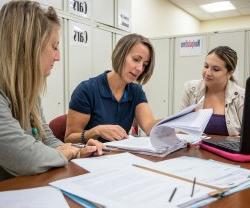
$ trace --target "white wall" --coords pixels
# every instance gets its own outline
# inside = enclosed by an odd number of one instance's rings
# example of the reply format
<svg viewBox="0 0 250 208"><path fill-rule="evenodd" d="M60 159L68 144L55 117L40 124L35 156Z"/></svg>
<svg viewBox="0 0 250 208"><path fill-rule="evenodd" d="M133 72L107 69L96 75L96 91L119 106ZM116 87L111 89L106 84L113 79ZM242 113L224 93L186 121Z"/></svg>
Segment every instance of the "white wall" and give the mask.
<svg viewBox="0 0 250 208"><path fill-rule="evenodd" d="M200 31L203 32L211 32L216 31L229 30L245 28L250 28L250 16L242 16L238 17L226 18L222 19L206 21L202 21L200 25Z"/></svg>
<svg viewBox="0 0 250 208"><path fill-rule="evenodd" d="M200 21L190 15L182 10L173 5L173 4L166 0L133 0L131 2L132 28L132 32L139 33L148 37L154 37L176 35L181 34L196 33L200 32Z"/></svg>

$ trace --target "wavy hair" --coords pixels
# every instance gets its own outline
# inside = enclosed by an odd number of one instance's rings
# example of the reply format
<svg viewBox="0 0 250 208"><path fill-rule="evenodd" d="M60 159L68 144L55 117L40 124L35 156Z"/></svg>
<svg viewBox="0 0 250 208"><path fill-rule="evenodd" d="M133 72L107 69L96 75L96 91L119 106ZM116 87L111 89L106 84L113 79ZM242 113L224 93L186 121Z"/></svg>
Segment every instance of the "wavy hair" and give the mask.
<svg viewBox="0 0 250 208"><path fill-rule="evenodd" d="M45 86L45 78L42 71L40 61L41 53L48 41L52 30L55 25L60 25L58 17L54 9L50 7L46 10L42 9L39 3L31 1L11 1L3 6L0 12L0 89L6 94L10 101L13 117L19 121L21 127L26 130L30 127L32 118L33 125L38 128L41 139L44 135L44 131L42 127L41 114L38 105L39 97Z"/></svg>

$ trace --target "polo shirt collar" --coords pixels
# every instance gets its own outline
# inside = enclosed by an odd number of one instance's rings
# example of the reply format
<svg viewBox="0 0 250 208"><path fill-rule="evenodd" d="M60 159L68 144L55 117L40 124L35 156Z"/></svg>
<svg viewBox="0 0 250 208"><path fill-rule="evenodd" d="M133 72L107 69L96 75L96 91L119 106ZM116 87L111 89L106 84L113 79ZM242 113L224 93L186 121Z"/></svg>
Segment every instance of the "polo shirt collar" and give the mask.
<svg viewBox="0 0 250 208"><path fill-rule="evenodd" d="M107 74L111 71L105 71L104 73L100 75L99 83L98 86L100 93L101 97L106 98L111 98L115 100L114 95L113 97L112 92L109 86L107 78ZM130 84L127 84L124 91L123 95L120 101L120 103L127 102L132 100L132 90Z"/></svg>

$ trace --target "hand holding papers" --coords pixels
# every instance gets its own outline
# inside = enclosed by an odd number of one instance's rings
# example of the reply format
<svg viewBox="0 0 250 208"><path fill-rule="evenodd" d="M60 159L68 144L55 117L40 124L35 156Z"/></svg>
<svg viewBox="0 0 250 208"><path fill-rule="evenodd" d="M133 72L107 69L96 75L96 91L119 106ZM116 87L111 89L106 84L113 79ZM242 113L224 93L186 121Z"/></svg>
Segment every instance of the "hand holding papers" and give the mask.
<svg viewBox="0 0 250 208"><path fill-rule="evenodd" d="M130 135L128 139L117 141L104 143L107 147L118 148L131 151L138 153L164 157L172 152L182 148L186 147L187 142L185 139L181 139L185 135L177 135L174 129L178 129L186 133L192 134L193 138L193 141L197 141L201 136L212 114L212 109L202 109L198 111L194 112L196 105L192 105L178 113L163 120L156 124L152 129L150 133L150 137L134 137Z"/></svg>

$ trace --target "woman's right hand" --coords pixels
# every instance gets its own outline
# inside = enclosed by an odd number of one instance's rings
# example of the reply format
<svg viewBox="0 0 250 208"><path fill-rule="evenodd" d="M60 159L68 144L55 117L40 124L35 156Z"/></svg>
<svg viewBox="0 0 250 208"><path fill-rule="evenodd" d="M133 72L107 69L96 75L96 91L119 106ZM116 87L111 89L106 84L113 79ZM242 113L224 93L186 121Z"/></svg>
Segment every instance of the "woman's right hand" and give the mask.
<svg viewBox="0 0 250 208"><path fill-rule="evenodd" d="M102 150L104 147L103 143L102 143L98 141L93 139L89 139L85 147L80 149L80 155L79 155L81 158L86 157L88 157L92 155L97 156L99 156L103 154L103 151Z"/></svg>
<svg viewBox="0 0 250 208"><path fill-rule="evenodd" d="M56 148L59 152L63 154L68 160L70 160L74 158L78 158L77 157L79 153L79 148L72 146L71 143L65 143L61 145Z"/></svg>
<svg viewBox="0 0 250 208"><path fill-rule="evenodd" d="M124 139L128 138L128 136L126 132L121 126L117 125L99 125L93 128L98 136L109 141L121 140Z"/></svg>

